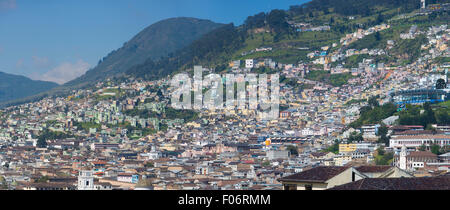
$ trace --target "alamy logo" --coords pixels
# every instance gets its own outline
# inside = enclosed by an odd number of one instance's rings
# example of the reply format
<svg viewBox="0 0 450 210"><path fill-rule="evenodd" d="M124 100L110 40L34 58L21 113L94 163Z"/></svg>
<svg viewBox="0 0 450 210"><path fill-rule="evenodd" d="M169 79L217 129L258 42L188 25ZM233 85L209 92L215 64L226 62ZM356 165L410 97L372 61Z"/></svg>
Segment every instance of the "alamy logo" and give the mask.
<svg viewBox="0 0 450 210"><path fill-rule="evenodd" d="M271 74L269 79L267 74L228 74L222 76L218 74L209 74L203 78L203 68L195 65L193 82L187 73L177 74L171 80L171 86L173 90L171 100L172 107L176 109L213 110L223 110L226 112L232 110L253 110L257 114L257 118L261 120L273 120L279 117L279 74Z"/></svg>

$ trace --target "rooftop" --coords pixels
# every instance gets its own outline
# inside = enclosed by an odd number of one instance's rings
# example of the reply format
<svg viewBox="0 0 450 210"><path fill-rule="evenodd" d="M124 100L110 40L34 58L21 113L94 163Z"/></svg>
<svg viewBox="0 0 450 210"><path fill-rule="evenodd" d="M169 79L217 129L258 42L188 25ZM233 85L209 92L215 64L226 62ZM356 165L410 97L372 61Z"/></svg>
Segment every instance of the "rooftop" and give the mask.
<svg viewBox="0 0 450 210"><path fill-rule="evenodd" d="M280 181L294 181L299 182L303 181L314 182L324 182L343 172L344 171L350 167L338 166L320 166L305 171L281 178Z"/></svg>
<svg viewBox="0 0 450 210"><path fill-rule="evenodd" d="M443 176L439 177L401 178L368 178L342 185L331 188L328 190L450 190L450 176Z"/></svg>

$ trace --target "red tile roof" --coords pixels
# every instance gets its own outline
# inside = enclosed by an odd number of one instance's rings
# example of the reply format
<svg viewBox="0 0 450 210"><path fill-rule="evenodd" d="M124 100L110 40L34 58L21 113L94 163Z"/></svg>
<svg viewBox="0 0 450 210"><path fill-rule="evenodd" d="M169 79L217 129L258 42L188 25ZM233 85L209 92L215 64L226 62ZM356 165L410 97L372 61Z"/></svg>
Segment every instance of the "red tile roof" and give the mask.
<svg viewBox="0 0 450 210"><path fill-rule="evenodd" d="M366 166L360 166L356 168L356 170L362 173L381 173L386 171L392 168L392 166L370 166L364 165Z"/></svg>
<svg viewBox="0 0 450 210"><path fill-rule="evenodd" d="M328 190L450 190L450 177L446 176L438 177L402 178L368 178L342 185L331 188Z"/></svg>
<svg viewBox="0 0 450 210"><path fill-rule="evenodd" d="M308 170L279 179L281 181L305 182L324 182L343 172L344 171L350 167L340 166L319 166Z"/></svg>

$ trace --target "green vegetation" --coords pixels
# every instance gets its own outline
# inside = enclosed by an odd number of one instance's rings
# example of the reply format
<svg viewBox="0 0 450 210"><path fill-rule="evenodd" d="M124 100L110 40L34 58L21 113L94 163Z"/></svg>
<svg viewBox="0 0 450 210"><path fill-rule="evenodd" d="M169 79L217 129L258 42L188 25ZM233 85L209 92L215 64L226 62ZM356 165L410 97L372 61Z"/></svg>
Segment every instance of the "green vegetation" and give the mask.
<svg viewBox="0 0 450 210"><path fill-rule="evenodd" d="M35 81L30 79L23 76L12 75L0 72L0 102L3 102L22 98L30 96L49 90L58 86L56 83L51 82Z"/></svg>
<svg viewBox="0 0 450 210"><path fill-rule="evenodd" d="M438 64L442 64L450 62L450 57L436 57L434 60L434 62Z"/></svg>
<svg viewBox="0 0 450 210"><path fill-rule="evenodd" d="M343 85L347 84L349 79L354 78L350 73L342 73L340 74L332 74L329 79L330 84L336 87L339 87Z"/></svg>
<svg viewBox="0 0 450 210"><path fill-rule="evenodd" d="M324 71L319 70L315 71L310 71L309 74L306 75L306 79L312 80L315 81L324 81L329 77L330 73L329 71Z"/></svg>
<svg viewBox="0 0 450 210"><path fill-rule="evenodd" d="M288 145L286 149L289 151L290 155L295 156L299 155L298 154L298 147L292 145Z"/></svg>
<svg viewBox="0 0 450 210"><path fill-rule="evenodd" d="M145 162L145 168L153 168L154 166L155 165L151 162L147 162L146 164Z"/></svg>
<svg viewBox="0 0 450 210"><path fill-rule="evenodd" d="M427 39L425 35L421 35L417 37L415 38L417 39L410 39L400 40L396 45L391 51L392 54L397 56L396 57L404 60L404 64L409 64L416 60L420 57L421 51L421 46L426 43L427 43Z"/></svg>
<svg viewBox="0 0 450 210"><path fill-rule="evenodd" d="M412 0L379 0L375 1L365 0L314 0L307 3L302 6L292 6L290 11L297 14L310 14L314 12L323 12L324 15L330 13L330 9L339 15L348 16L353 15L366 16L375 15L382 11L389 9L400 7L399 13L409 12L419 7L419 2Z"/></svg>
<svg viewBox="0 0 450 210"><path fill-rule="evenodd" d="M139 116L141 118L145 118L143 119L150 118L156 118L161 117L161 115L153 111L146 109L140 109L134 108L136 109L125 110L124 113L125 115L132 116Z"/></svg>
<svg viewBox="0 0 450 210"><path fill-rule="evenodd" d="M47 176L41 176L33 181L36 183L47 183L49 181L49 177Z"/></svg>
<svg viewBox="0 0 450 210"><path fill-rule="evenodd" d="M170 107L167 107L166 110L165 114L166 118L171 119L184 119L185 122L189 122L194 121L198 119L198 113L194 111L190 110L180 110L174 109Z"/></svg>
<svg viewBox="0 0 450 210"><path fill-rule="evenodd" d="M76 125L79 130L82 129L88 132L92 128L96 128L97 130L101 129L102 124L98 124L93 122L82 122L80 123L75 121L73 124L75 127Z"/></svg>
<svg viewBox="0 0 450 210"><path fill-rule="evenodd" d="M270 161L266 161L261 164L263 167L267 167L270 166Z"/></svg>
<svg viewBox="0 0 450 210"><path fill-rule="evenodd" d="M382 147L377 149L375 157L375 164L378 165L392 165L393 157L393 153L389 152L387 153Z"/></svg>
<svg viewBox="0 0 450 210"><path fill-rule="evenodd" d="M0 190L7 190L8 188L6 180L3 176L0 176Z"/></svg>
<svg viewBox="0 0 450 210"><path fill-rule="evenodd" d="M46 140L56 140L70 138L74 137L74 135L61 132L50 131L49 129L45 129L37 138L38 139L37 143L37 147L41 148L45 148L47 145Z"/></svg>
<svg viewBox="0 0 450 210"><path fill-rule="evenodd" d="M94 100L97 102L105 100L115 99L119 99L122 97L126 96L126 93L122 90L119 88L112 88L104 90L101 94L98 94L94 96Z"/></svg>
<svg viewBox="0 0 450 210"><path fill-rule="evenodd" d="M377 62L398 65L410 63L420 56L421 51L420 46L427 41L425 36L421 35L413 40L401 40L398 35L407 31L412 25L416 25L422 30L432 25L448 23L448 12L436 12L429 15L424 15L407 18L402 18L399 14L409 15L419 7L419 0L313 0L305 4L293 6L288 10L276 10L266 13L261 13L248 17L242 26L217 24L206 20L200 20L189 18L175 18L162 21L147 28L119 49L112 52L104 58L100 60L98 66L91 70L81 77L49 92L30 98L8 104L16 104L21 102L40 99L48 95L62 95L74 88L87 86L93 81L109 78L120 81L124 72L127 77L152 80L158 79L176 72L190 69L195 65L201 65L213 68L220 72L226 72L229 61L236 59L257 58L271 58L276 61L286 63L308 62L307 53L335 43L339 43L339 38L348 33L352 33L361 28L366 29L377 24L388 23L391 28L367 36L353 43L348 47L357 49L366 48L375 48L386 49L386 40L395 40L395 48L388 50L389 56L370 56ZM290 21L306 23L316 26L330 25L331 31L318 31L298 32L286 23ZM343 85L350 76L345 75L329 80L329 84L336 86ZM366 56L355 56L344 60L346 67L354 66ZM271 52L256 52L243 56L242 52L248 52L259 47L273 47ZM435 58L436 63L443 63L448 62L448 58ZM444 2L439 0L427 0L428 4ZM338 44L333 51L342 46ZM0 95L5 94L0 91Z"/></svg>
<svg viewBox="0 0 450 210"><path fill-rule="evenodd" d="M448 152L450 152L450 146L446 145L448 146L440 147L439 145L435 144L431 145L430 151L435 154L438 155L444 154Z"/></svg>
<svg viewBox="0 0 450 210"><path fill-rule="evenodd" d="M125 116L126 115L133 116L138 116L141 118L150 118L169 119L182 119L186 122L190 122L195 120L198 119L198 113L194 111L190 110L180 110L174 109L170 107L166 107L164 113L159 114L150 110L146 109L138 110L140 109L133 109L124 111Z"/></svg>
<svg viewBox="0 0 450 210"><path fill-rule="evenodd" d="M366 54L363 54L359 55L353 55L344 59L343 62L344 63L346 64L342 65L346 68L351 68L358 67L358 64L362 62L363 62L364 59L366 59L370 58L370 56Z"/></svg>
<svg viewBox="0 0 450 210"><path fill-rule="evenodd" d="M331 85L337 87L339 87L348 83L348 80L354 77L350 73L332 74L328 71L317 70L315 71L311 71L306 75L306 79L323 82Z"/></svg>
<svg viewBox="0 0 450 210"><path fill-rule="evenodd" d="M450 108L448 100L447 102L437 104L433 110L431 104L426 103L422 106L407 105L406 110L399 112L399 125L421 125L428 129L431 129L430 124L450 124ZM421 110L424 110L422 114Z"/></svg>
<svg viewBox="0 0 450 210"><path fill-rule="evenodd" d="M387 146L389 146L389 142L390 138L387 136L388 132L388 127L384 124L382 123L381 127L378 130L378 136L380 136L379 141L377 142L385 144Z"/></svg>
<svg viewBox="0 0 450 210"><path fill-rule="evenodd" d="M347 141L349 142L347 143L360 142L364 141L362 133L354 132L352 132L349 137Z"/></svg>
<svg viewBox="0 0 450 210"><path fill-rule="evenodd" d="M369 102L371 105L362 107L360 110L360 118L350 124L351 127L356 128L363 126L361 125L370 124L375 124L379 123L384 119L391 116L395 113L397 109L395 105L391 103L387 103L381 106L379 106L377 102L372 102L372 104Z"/></svg>
<svg viewBox="0 0 450 210"><path fill-rule="evenodd" d="M338 154L339 152L339 141L337 140L335 140L334 144L327 148L327 149L321 151L326 152L331 152L335 154Z"/></svg>
<svg viewBox="0 0 450 210"><path fill-rule="evenodd" d="M157 131L155 129L151 128L146 128L142 129L142 136L147 136L157 133Z"/></svg>
<svg viewBox="0 0 450 210"><path fill-rule="evenodd" d="M446 83L444 79L438 79L436 85L436 89L445 89L447 87Z"/></svg>
<svg viewBox="0 0 450 210"><path fill-rule="evenodd" d="M368 101L364 99L352 99L344 104L346 105L344 106L348 106L354 104L358 104Z"/></svg>

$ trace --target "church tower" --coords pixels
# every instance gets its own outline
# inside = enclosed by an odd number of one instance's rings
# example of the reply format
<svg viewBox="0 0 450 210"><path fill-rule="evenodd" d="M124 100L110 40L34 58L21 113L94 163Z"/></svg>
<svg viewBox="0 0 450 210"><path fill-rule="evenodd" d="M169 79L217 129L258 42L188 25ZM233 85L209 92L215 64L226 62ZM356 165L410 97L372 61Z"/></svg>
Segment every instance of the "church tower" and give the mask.
<svg viewBox="0 0 450 210"><path fill-rule="evenodd" d="M93 171L89 170L80 170L78 178L78 184L77 189L80 190L94 190L94 182Z"/></svg>
<svg viewBox="0 0 450 210"><path fill-rule="evenodd" d="M426 8L426 0L421 0L421 8L424 9Z"/></svg>
<svg viewBox="0 0 450 210"><path fill-rule="evenodd" d="M400 156L400 161L399 159L400 165L400 167L399 168L403 170L406 170L407 168L406 156L407 156L406 146L404 144L401 149Z"/></svg>

